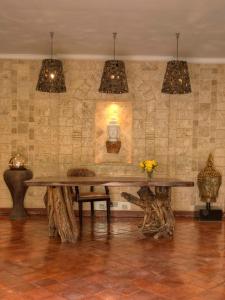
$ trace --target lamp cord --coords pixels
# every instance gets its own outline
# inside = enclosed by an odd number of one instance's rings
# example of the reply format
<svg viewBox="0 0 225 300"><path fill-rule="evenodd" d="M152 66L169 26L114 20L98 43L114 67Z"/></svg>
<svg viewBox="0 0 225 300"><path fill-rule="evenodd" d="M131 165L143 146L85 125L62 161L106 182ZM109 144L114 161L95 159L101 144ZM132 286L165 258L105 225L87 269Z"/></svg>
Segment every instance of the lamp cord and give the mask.
<svg viewBox="0 0 225 300"><path fill-rule="evenodd" d="M113 50L114 56L114 61L115 59L115 55L116 47L115 49L116 44L115 46L116 42L116 38L117 34L116 32L113 32L114 46L114 52Z"/></svg>
<svg viewBox="0 0 225 300"><path fill-rule="evenodd" d="M178 44L180 33L176 33L177 45L177 61L178 59Z"/></svg>
<svg viewBox="0 0 225 300"><path fill-rule="evenodd" d="M53 59L53 42L54 32L50 32L51 44L51 59Z"/></svg>

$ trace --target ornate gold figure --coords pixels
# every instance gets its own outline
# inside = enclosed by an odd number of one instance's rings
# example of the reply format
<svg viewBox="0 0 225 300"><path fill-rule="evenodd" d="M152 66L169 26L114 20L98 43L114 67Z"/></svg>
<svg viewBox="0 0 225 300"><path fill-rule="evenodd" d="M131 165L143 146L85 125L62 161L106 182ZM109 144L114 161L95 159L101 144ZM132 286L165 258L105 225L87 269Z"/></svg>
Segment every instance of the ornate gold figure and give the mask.
<svg viewBox="0 0 225 300"><path fill-rule="evenodd" d="M205 202L210 208L210 203L212 202L216 202L220 186L222 182L222 177L220 173L220 172L215 169L213 160L213 156L210 152L210 154L208 158L207 163L205 168L199 172L197 180L199 190L199 194L201 201Z"/></svg>
<svg viewBox="0 0 225 300"><path fill-rule="evenodd" d="M24 169L22 170L26 169L25 166L25 159L22 155L18 154L17 154L11 158L9 162L9 168L12 169Z"/></svg>

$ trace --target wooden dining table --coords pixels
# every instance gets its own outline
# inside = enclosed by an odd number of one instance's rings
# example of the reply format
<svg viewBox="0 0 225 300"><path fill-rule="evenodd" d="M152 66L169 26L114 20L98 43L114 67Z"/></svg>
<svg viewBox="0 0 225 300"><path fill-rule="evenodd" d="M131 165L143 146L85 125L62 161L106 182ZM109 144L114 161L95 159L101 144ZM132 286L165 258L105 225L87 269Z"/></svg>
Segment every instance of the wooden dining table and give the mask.
<svg viewBox="0 0 225 300"><path fill-rule="evenodd" d="M122 191L121 195L129 202L139 206L144 210L144 219L139 229L144 233L149 233L156 238L167 236L172 236L175 228L175 221L171 205L171 188L176 187L190 187L194 186L194 182L168 178L160 179L162 178L151 179L143 177L109 177L105 176L85 177L68 177L41 177L25 181L25 184L30 187L34 186L45 187L47 188L44 198L44 202L46 206L49 224L49 237L56 237L60 236L62 242L76 242L79 234L79 230L73 210L73 193L71 187L78 186L95 186L122 187L138 187L137 196ZM155 191L151 191L153 187Z"/></svg>

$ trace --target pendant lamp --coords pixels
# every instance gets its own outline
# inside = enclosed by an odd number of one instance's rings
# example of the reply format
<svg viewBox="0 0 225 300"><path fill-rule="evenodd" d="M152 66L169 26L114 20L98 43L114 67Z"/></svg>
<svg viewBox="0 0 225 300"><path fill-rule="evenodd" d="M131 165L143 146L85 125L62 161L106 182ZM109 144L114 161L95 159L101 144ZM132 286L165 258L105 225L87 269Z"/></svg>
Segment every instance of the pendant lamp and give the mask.
<svg viewBox="0 0 225 300"><path fill-rule="evenodd" d="M117 33L113 32L114 46L114 59L106 61L105 63L100 85L99 92L117 94L128 93L128 87L125 69L125 65L123 61L115 59L115 47Z"/></svg>
<svg viewBox="0 0 225 300"><path fill-rule="evenodd" d="M189 75L187 62L185 61L178 60L178 43L180 34L176 32L177 46L177 59L175 60L169 61L167 64L166 72L164 78L162 89L162 93L171 94L184 94L191 93L191 87Z"/></svg>
<svg viewBox="0 0 225 300"><path fill-rule="evenodd" d="M53 41L54 33L50 31L51 45L51 58L49 59L43 59L42 64L36 89L37 90L41 92L56 93L61 93L66 92L65 79L64 80L63 66L62 61L61 61L57 59L53 59Z"/></svg>

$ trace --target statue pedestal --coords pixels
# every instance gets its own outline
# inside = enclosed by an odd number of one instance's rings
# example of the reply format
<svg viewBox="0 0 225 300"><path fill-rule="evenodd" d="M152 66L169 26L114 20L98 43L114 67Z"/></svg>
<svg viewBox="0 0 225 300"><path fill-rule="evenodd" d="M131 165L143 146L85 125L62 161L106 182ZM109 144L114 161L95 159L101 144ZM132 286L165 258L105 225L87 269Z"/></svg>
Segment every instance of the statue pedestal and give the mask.
<svg viewBox="0 0 225 300"><path fill-rule="evenodd" d="M210 207L210 209L205 208L207 207L201 206L196 206L195 209L195 214L197 218L201 221L221 221L223 217L223 212L220 208L216 207Z"/></svg>
<svg viewBox="0 0 225 300"><path fill-rule="evenodd" d="M14 170L9 169L4 172L4 180L8 187L12 197L13 205L12 211L10 215L10 218L15 220L16 219L26 218L27 214L24 208L24 199L28 186L24 185L24 181L30 179L34 176L33 175L32 171L27 169L23 170L17 169L12 169Z"/></svg>

